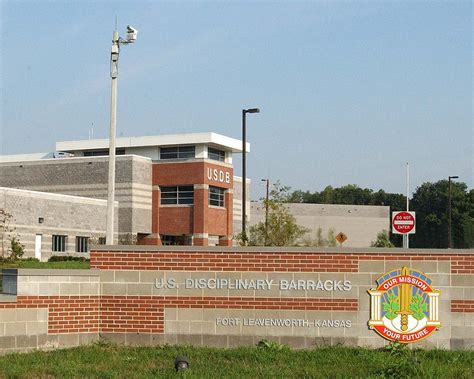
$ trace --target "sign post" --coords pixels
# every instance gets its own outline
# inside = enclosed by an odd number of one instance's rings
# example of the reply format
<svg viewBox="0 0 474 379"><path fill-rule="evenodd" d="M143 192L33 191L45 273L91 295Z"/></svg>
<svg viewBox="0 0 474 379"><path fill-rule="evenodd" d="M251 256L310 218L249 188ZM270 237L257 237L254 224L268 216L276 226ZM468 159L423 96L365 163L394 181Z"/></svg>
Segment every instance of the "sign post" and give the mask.
<svg viewBox="0 0 474 379"><path fill-rule="evenodd" d="M392 212L392 233L406 235L411 234L415 234L415 229L416 224L415 220L415 212L409 211L398 211L396 212Z"/></svg>

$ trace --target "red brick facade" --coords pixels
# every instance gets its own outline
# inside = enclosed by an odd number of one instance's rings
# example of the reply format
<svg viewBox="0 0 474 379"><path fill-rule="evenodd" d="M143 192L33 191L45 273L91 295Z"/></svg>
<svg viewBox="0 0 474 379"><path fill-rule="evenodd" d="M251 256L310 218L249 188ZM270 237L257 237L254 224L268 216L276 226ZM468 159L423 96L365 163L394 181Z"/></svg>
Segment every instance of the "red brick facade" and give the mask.
<svg viewBox="0 0 474 379"><path fill-rule="evenodd" d="M359 261L401 261L442 261L451 262L451 274L474 274L474 256L450 254L443 255L433 254L407 254L333 253L292 253L288 252L274 253L244 252L185 252L173 251L153 252L99 251L91 254L91 268L96 268L108 270L158 270L189 271L227 271L286 272L359 272Z"/></svg>
<svg viewBox="0 0 474 379"><path fill-rule="evenodd" d="M229 309L258 309L281 310L313 310L336 311L358 311L358 299L330 299L326 298L298 299L260 298L230 297L214 297L134 296L103 296L101 303L101 332L106 333L122 332L133 333L164 333L164 308Z"/></svg>
<svg viewBox="0 0 474 379"><path fill-rule="evenodd" d="M162 245L161 235L175 236L180 244L188 244L187 242L192 240L193 245L207 246L209 236L214 236L219 239L219 245L231 245L232 241L233 199L232 193L233 183L233 168L227 164L211 163L207 161L197 162L187 162L159 163L153 164L152 181L153 188L152 199L152 234L140 240L138 244L149 245ZM160 190L161 186L194 186L194 198L193 205L161 205ZM214 207L209 204L209 185L225 189L224 207Z"/></svg>
<svg viewBox="0 0 474 379"><path fill-rule="evenodd" d="M474 300L452 300L451 303L451 310L452 312L463 313L474 313Z"/></svg>
<svg viewBox="0 0 474 379"><path fill-rule="evenodd" d="M354 317L363 312L369 312L368 306L363 303L369 284L389 267L391 262L396 262L397 268L402 264L425 264L440 275L450 275L450 283L459 278L458 284L443 284L453 288L470 288L469 278L474 272L474 255L454 253L449 254L372 252L329 252L283 251L264 252L226 249L217 250L191 249L179 251L168 249L149 251L142 247L140 251L91 251L91 269L101 269L101 295L62 296L17 296L16 302L0 302L0 309L13 308L48 308L48 334L105 333L165 334L165 309L215 309L269 311L317 311L340 312L338 317ZM280 294L264 296L258 294L242 296L242 292L233 296L229 293L220 296L196 295L152 293L153 282L147 279L143 282L141 277L154 278L150 270L156 271L156 276L161 271L188 272L202 272L281 273L308 274L332 273L344 278L361 274L371 274L363 286L353 292L335 292L329 297L321 293L317 296L284 296ZM463 299L456 296L450 299L449 312L474 314L474 300L468 297ZM137 295L127 291L134 286L149 293ZM112 292L104 292L106 286L114 286ZM378 262L383 262L383 268L379 268ZM376 266L367 267L375 262Z"/></svg>
<svg viewBox="0 0 474 379"><path fill-rule="evenodd" d="M99 296L18 296L16 302L12 303L0 303L0 309L15 308L48 308L48 334L75 333L97 333L101 330L99 329L100 321L100 306L101 300Z"/></svg>

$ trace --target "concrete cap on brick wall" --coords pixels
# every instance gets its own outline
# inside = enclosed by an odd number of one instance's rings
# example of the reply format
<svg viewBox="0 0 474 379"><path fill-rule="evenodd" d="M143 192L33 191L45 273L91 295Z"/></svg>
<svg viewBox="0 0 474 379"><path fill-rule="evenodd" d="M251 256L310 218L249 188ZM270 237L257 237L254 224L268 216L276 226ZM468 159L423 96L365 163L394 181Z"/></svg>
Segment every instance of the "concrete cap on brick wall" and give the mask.
<svg viewBox="0 0 474 379"><path fill-rule="evenodd" d="M213 253L218 252L235 253L237 254L246 252L257 253L298 253L307 254L311 253L320 254L349 254L353 253L376 254L385 254L390 253L394 255L418 254L423 255L474 255L474 249L413 249L391 248L325 248L303 247L228 247L214 246L210 247L202 246L168 246L122 245L96 245L91 247L91 252L119 251L132 253L149 252L209 252Z"/></svg>

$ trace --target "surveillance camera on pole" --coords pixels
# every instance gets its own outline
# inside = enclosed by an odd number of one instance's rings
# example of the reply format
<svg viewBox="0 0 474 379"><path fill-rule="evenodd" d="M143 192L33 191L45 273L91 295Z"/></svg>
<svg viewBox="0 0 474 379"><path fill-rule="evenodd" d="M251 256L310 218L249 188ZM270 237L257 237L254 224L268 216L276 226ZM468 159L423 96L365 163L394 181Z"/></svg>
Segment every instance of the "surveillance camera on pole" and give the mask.
<svg viewBox="0 0 474 379"><path fill-rule="evenodd" d="M107 209L106 242L109 246L114 244L114 211L115 189L115 159L116 117L117 93L118 64L120 49L120 45L134 43L137 38L138 30L131 26L127 26L126 39L121 38L116 30L114 31L112 44L110 64L110 75L112 80L111 93L111 107L110 118L109 141L109 163L108 186Z"/></svg>
<svg viewBox="0 0 474 379"><path fill-rule="evenodd" d="M127 43L133 43L135 42L137 38L138 30L133 27L129 25L127 27Z"/></svg>

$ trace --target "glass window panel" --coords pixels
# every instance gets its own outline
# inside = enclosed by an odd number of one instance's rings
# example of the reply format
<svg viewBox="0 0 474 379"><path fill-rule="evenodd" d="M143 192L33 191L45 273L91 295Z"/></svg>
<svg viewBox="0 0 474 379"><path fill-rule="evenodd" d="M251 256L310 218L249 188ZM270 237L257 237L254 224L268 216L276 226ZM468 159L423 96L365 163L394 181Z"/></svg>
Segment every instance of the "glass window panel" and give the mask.
<svg viewBox="0 0 474 379"><path fill-rule="evenodd" d="M225 161L225 152L221 150L212 148L208 148L208 155L209 159L211 159L223 162Z"/></svg>
<svg viewBox="0 0 474 379"><path fill-rule="evenodd" d="M217 187L210 186L209 189L209 205L221 207L224 207L224 197L225 189Z"/></svg>
<svg viewBox="0 0 474 379"><path fill-rule="evenodd" d="M62 235L53 235L52 238L52 251L57 252L65 252L66 250L66 236Z"/></svg>
<svg viewBox="0 0 474 379"><path fill-rule="evenodd" d="M161 187L161 199L160 203L164 205L177 204L193 204L194 190L193 186L177 186L175 187Z"/></svg>

